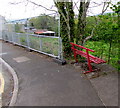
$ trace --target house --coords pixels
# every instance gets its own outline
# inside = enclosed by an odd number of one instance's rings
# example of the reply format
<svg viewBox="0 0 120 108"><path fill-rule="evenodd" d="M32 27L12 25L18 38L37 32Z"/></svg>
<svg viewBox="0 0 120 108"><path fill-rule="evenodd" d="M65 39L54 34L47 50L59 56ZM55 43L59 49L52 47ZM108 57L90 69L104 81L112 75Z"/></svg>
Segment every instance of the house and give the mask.
<svg viewBox="0 0 120 108"><path fill-rule="evenodd" d="M26 27L30 25L28 25L29 23L29 18L25 18L27 19L22 19L12 20L8 21L7 24L9 27L9 29L11 25L13 29L11 30L8 31L22 32L26 32L27 30L25 29L29 27Z"/></svg>
<svg viewBox="0 0 120 108"><path fill-rule="evenodd" d="M42 35L49 36L55 36L55 32L53 31L49 31L45 29L46 30L38 30L34 31L34 34Z"/></svg>

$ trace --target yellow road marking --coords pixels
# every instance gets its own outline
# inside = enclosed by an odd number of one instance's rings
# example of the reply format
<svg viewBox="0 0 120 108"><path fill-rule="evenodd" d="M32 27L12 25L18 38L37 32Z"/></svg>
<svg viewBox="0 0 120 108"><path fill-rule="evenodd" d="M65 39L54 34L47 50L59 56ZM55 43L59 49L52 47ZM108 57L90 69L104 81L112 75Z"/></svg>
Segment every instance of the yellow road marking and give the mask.
<svg viewBox="0 0 120 108"><path fill-rule="evenodd" d="M3 76L1 72L0 73L0 85L1 83L0 88L0 93L1 95L4 91L4 84L5 84Z"/></svg>

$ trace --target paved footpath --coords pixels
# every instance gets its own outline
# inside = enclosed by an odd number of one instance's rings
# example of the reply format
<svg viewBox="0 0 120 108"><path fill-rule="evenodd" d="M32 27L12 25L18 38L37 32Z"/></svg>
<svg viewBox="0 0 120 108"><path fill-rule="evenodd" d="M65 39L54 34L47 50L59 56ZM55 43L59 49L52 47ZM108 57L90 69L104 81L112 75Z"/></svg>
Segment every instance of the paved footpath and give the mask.
<svg viewBox="0 0 120 108"><path fill-rule="evenodd" d="M0 83L1 81L0 86L0 92L1 96L0 94L1 98L1 106L8 106L10 103L13 91L14 85L13 87L14 82L13 84L13 78L9 70L5 64L3 64L3 63L0 58L0 63L1 67L0 65L0 70L2 70L0 73Z"/></svg>
<svg viewBox="0 0 120 108"><path fill-rule="evenodd" d="M81 76L80 72L78 72L73 68L65 65L65 66L58 65L58 64L54 62L49 58L44 56L44 55L26 51L25 49L18 46L15 46L9 43L4 43L3 41L2 48L2 54L3 52L2 58L12 67L13 67L17 74L19 79L19 88L18 97L17 99L16 106L103 106L103 104L98 96L98 95L88 79L85 77L81 77Z"/></svg>

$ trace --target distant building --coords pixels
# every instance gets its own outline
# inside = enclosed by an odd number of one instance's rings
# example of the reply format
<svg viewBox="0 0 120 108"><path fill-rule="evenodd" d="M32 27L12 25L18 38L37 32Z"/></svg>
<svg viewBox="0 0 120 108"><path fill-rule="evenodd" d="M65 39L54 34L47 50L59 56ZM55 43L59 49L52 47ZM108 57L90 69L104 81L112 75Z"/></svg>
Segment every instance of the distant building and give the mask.
<svg viewBox="0 0 120 108"><path fill-rule="evenodd" d="M12 20L7 22L8 31L11 32L12 31L19 32L23 33L21 32L26 32L31 34L35 33L34 34L42 35L51 36L55 36L55 32L53 31L49 31L46 29L38 30L35 28L30 26L29 23L29 19L31 18L26 18L26 19Z"/></svg>
<svg viewBox="0 0 120 108"><path fill-rule="evenodd" d="M24 19L12 20L7 22L9 26L10 25L15 25L13 26L14 30L14 31L19 32L23 32L34 33L34 27L30 27L29 22L29 18Z"/></svg>
<svg viewBox="0 0 120 108"><path fill-rule="evenodd" d="M34 34L42 35L49 36L55 36L55 32L54 31L42 30L37 30L33 32L35 33Z"/></svg>
<svg viewBox="0 0 120 108"><path fill-rule="evenodd" d="M29 33L33 33L31 34L35 33L33 32L37 30L33 27L26 27L24 28L25 32Z"/></svg>
<svg viewBox="0 0 120 108"><path fill-rule="evenodd" d="M15 32L13 31L18 32L25 32L25 27L27 27L28 19L27 17L26 19L25 19L11 20L7 22L7 23L9 27L9 30L11 25L12 27L12 31ZM11 31L11 30L10 29L10 31Z"/></svg>
<svg viewBox="0 0 120 108"><path fill-rule="evenodd" d="M0 39L2 39L2 34L5 29L6 29L5 24L6 22L5 17L4 17L0 15Z"/></svg>
<svg viewBox="0 0 120 108"><path fill-rule="evenodd" d="M8 23L14 24L18 23L19 24L26 24L28 20L28 18L24 19L12 20L8 21Z"/></svg>

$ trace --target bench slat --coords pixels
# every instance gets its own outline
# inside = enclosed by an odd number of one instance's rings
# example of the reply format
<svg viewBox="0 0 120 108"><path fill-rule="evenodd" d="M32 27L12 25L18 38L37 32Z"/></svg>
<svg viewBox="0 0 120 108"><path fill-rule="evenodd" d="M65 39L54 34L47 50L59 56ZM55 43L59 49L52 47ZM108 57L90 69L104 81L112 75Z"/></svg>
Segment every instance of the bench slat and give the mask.
<svg viewBox="0 0 120 108"><path fill-rule="evenodd" d="M103 63L107 63L105 61L99 58L93 56L89 54L89 57L90 61L91 61L97 64ZM74 49L76 50L76 54L78 54L82 56L83 57L87 58L87 53L83 51L78 51L80 50Z"/></svg>
<svg viewBox="0 0 120 108"><path fill-rule="evenodd" d="M88 48L84 47L83 46L72 43L69 44L79 47L83 49L85 49L92 52L96 52L95 51Z"/></svg>

